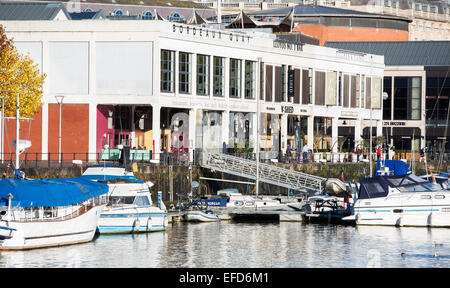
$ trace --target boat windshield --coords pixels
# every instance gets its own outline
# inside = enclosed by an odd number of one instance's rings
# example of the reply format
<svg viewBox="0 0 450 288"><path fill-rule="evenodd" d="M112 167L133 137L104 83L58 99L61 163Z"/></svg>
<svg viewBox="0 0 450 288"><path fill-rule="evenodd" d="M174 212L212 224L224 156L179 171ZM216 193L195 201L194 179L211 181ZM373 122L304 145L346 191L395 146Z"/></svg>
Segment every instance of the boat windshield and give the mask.
<svg viewBox="0 0 450 288"><path fill-rule="evenodd" d="M429 182L425 182L427 183L415 184L417 185L400 186L398 187L399 191L404 192L431 192L438 191L442 190L441 186L440 186L437 184Z"/></svg>

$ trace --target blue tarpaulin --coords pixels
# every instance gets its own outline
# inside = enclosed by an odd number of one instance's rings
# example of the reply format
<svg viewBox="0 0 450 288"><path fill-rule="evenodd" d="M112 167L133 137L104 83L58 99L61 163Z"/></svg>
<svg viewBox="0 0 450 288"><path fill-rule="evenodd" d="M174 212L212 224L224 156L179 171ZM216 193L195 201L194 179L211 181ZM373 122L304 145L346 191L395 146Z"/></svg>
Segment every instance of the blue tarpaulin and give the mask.
<svg viewBox="0 0 450 288"><path fill-rule="evenodd" d="M65 206L79 203L91 198L102 195L108 192L108 185L82 178L59 178L57 179L27 180L5 179L0 179L0 206L8 206L8 194L12 194L11 206L30 207L48 207Z"/></svg>
<svg viewBox="0 0 450 288"><path fill-rule="evenodd" d="M378 161L376 171L377 171L376 175L380 175L380 173L379 172L382 166L388 167L391 174L392 175L403 175L408 174L409 168L409 164L406 163L400 160L381 160L383 161Z"/></svg>

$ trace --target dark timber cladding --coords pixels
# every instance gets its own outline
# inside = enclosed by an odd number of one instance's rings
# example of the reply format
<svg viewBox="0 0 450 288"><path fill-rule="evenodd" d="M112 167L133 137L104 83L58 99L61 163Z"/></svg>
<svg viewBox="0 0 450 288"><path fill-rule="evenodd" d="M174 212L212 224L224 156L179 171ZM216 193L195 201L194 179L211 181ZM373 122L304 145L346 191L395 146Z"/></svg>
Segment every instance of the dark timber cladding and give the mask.
<svg viewBox="0 0 450 288"><path fill-rule="evenodd" d="M325 105L325 72L317 71L315 73L316 78L315 83L315 104L318 105Z"/></svg>
<svg viewBox="0 0 450 288"><path fill-rule="evenodd" d="M343 106L345 107L349 107L349 75L344 75L344 101Z"/></svg>
<svg viewBox="0 0 450 288"><path fill-rule="evenodd" d="M301 70L297 69L295 69L294 76L295 89L294 92L294 103L296 104L300 104L300 82Z"/></svg>
<svg viewBox="0 0 450 288"><path fill-rule="evenodd" d="M356 104L356 77L357 76L353 75L351 77L351 106L352 108L356 108L357 107Z"/></svg>
<svg viewBox="0 0 450 288"><path fill-rule="evenodd" d="M281 88L282 78L283 76L281 72L281 67L277 66L276 68L275 66L275 102L282 102Z"/></svg>
<svg viewBox="0 0 450 288"><path fill-rule="evenodd" d="M371 78L367 77L366 80L366 95L367 95L365 100L366 102L366 108L371 109L371 96L370 98L371 92Z"/></svg>
<svg viewBox="0 0 450 288"><path fill-rule="evenodd" d="M310 86L308 72L309 74L309 70L303 70L302 73L302 104L309 104L309 94Z"/></svg>
<svg viewBox="0 0 450 288"><path fill-rule="evenodd" d="M265 89L265 97L267 102L271 102L272 100L272 96L273 78L273 67L270 65L266 65L266 79L265 84L266 82Z"/></svg>

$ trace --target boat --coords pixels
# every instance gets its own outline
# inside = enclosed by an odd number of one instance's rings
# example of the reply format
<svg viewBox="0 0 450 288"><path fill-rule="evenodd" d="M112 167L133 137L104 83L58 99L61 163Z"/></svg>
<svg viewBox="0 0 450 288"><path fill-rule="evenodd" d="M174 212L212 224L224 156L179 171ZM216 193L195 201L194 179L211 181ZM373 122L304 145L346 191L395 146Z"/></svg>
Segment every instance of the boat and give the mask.
<svg viewBox="0 0 450 288"><path fill-rule="evenodd" d="M100 214L106 204L107 185L80 178L44 179L26 179L24 173L19 170L19 155L32 145L30 140L20 140L19 134L20 128L20 114L19 93L17 93L16 112L16 139L13 143L16 153L14 179L0 179L0 250L20 250L67 245L92 241L95 234Z"/></svg>
<svg viewBox="0 0 450 288"><path fill-rule="evenodd" d="M450 191L443 188L438 184L432 182L413 174L406 174L404 175L380 175L372 177L368 177L360 181L360 186L354 204L351 215L342 219L360 225L412 226L425 227L450 227Z"/></svg>
<svg viewBox="0 0 450 288"><path fill-rule="evenodd" d="M98 220L101 212L106 204L107 185L79 178L64 178L58 179L27 180L23 179L0 179L0 250L20 250L67 245L92 241L95 234Z"/></svg>
<svg viewBox="0 0 450 288"><path fill-rule="evenodd" d="M329 178L325 183L325 191L324 195L315 195L308 197L307 201L303 208L305 212L304 218L310 222L324 222L340 224L347 224L350 222L343 222L342 219L352 214L353 196L356 192L358 187L356 182L348 181L344 181L334 178Z"/></svg>
<svg viewBox="0 0 450 288"><path fill-rule="evenodd" d="M125 168L113 166L92 166L87 168L81 177L91 180L100 182L108 185L108 204L101 213L98 225L98 233L103 234L130 233L160 231L164 230L168 225L168 213L161 199L158 199L158 206L154 206L152 201L150 189L154 184L149 181L145 182L136 178L132 172L128 172Z"/></svg>
<svg viewBox="0 0 450 288"><path fill-rule="evenodd" d="M186 210L188 211L184 211L183 216L184 221L191 222L215 222L220 221L220 217L216 214L214 214L212 210Z"/></svg>
<svg viewBox="0 0 450 288"><path fill-rule="evenodd" d="M201 202L203 205L214 208L263 208L268 207L273 208L282 205L280 201L276 199L272 199L268 197L256 197L239 193L237 189L233 188L230 188L217 191L217 195L215 195L206 199L196 200Z"/></svg>

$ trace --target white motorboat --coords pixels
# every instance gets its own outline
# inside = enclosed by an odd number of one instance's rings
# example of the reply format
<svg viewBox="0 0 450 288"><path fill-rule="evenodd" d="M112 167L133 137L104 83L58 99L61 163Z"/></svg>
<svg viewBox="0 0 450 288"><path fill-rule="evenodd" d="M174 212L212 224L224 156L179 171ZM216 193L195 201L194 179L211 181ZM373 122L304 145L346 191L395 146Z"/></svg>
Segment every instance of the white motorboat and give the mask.
<svg viewBox="0 0 450 288"><path fill-rule="evenodd" d="M0 250L21 250L66 245L91 241L95 234L98 220L101 212L106 204L107 185L78 178L67 178L61 179L26 180L22 179L0 179Z"/></svg>
<svg viewBox="0 0 450 288"><path fill-rule="evenodd" d="M216 214L213 213L213 211L209 210L204 211L200 210L188 210L184 212L183 217L185 221L190 222L213 222L220 221L220 217Z"/></svg>
<svg viewBox="0 0 450 288"><path fill-rule="evenodd" d="M414 226L431 227L450 227L450 191L443 188L439 185L412 174L405 175L391 176L379 176L363 179L360 183L360 188L354 203L351 216L343 218L343 220L353 221L357 224L362 225Z"/></svg>
<svg viewBox="0 0 450 288"><path fill-rule="evenodd" d="M275 199L272 199L268 197L261 197L261 198L248 195L244 195L239 193L237 189L226 189L217 191L217 195L222 197L227 198L226 205L225 207L230 208L255 208L274 207L282 205L280 201ZM211 199L207 203L217 201L217 199ZM220 199L222 198L217 198Z"/></svg>
<svg viewBox="0 0 450 288"><path fill-rule="evenodd" d="M150 181L144 182L137 179L132 172L127 172L124 168L108 166L98 166L94 167L88 167L82 176L92 180L100 181L108 185L108 204L101 213L98 225L98 230L100 234L124 233L129 233L159 231L165 230L168 224L168 214L162 201L158 201L161 205L158 207L153 205L151 194L149 188L154 185Z"/></svg>

